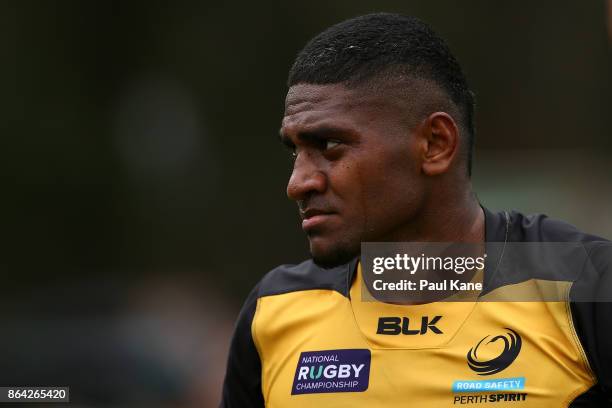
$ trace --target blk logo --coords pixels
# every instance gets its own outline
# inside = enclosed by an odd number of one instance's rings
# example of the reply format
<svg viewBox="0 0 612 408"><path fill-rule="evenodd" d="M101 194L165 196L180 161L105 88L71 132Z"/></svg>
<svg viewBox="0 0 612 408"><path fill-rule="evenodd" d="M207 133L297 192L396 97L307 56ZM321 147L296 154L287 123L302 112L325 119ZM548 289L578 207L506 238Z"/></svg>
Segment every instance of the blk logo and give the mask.
<svg viewBox="0 0 612 408"><path fill-rule="evenodd" d="M476 346L470 349L467 355L467 362L469 367L479 375L491 375L499 372L507 368L517 357L521 349L522 341L520 335L510 328L505 329L509 331L504 335L498 335L491 338L487 336L480 340ZM491 343L495 343L502 340L504 347L502 351L497 357L486 360L480 360L478 356L479 350L482 355L483 347Z"/></svg>
<svg viewBox="0 0 612 408"><path fill-rule="evenodd" d="M388 335L397 335L401 334L406 335L423 335L430 331L436 334L440 334L444 333L435 325L443 316L434 316L431 320L429 316L422 316L420 320L420 327L413 324L409 317L380 317L378 323L377 334Z"/></svg>

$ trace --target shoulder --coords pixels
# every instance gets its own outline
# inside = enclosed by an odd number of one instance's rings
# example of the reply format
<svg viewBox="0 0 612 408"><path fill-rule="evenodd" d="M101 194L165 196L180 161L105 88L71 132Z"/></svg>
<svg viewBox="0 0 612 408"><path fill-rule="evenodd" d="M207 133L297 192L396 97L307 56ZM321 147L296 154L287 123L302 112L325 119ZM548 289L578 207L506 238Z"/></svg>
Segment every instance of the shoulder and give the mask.
<svg viewBox="0 0 612 408"><path fill-rule="evenodd" d="M610 242L603 238L580 230L576 227L564 221L552 218L544 214L532 214L526 215L517 211L512 211L508 213L509 215L509 241L516 242L578 242L587 243Z"/></svg>
<svg viewBox="0 0 612 408"><path fill-rule="evenodd" d="M591 287L597 283L603 274L609 274L610 257L610 241L592 234L584 232L569 223L540 214L526 215L516 211L493 213L486 210L488 234L493 239L487 239L487 252L492 256L488 261L491 268L485 276L488 290L533 279L580 284L572 288L572 294L577 295L576 289L585 284Z"/></svg>
<svg viewBox="0 0 612 408"><path fill-rule="evenodd" d="M353 271L356 266L357 260L331 268L324 268L318 265L310 259L299 264L293 264L281 265L273 269L264 276L258 285L257 292L257 297L269 296L298 291L317 289L326 289L336 291L347 297Z"/></svg>
<svg viewBox="0 0 612 408"><path fill-rule="evenodd" d="M604 238L581 230L569 223L540 214L525 215L519 212L513 211L510 214L509 242L546 243L556 243L556 246L547 246L543 244L535 247L539 252L539 257L541 263L543 254L550 254L546 261L556 260L557 264L563 262L567 270L568 265L577 266L580 259L599 270L610 266L612 243ZM573 251L577 249L581 250L578 257Z"/></svg>

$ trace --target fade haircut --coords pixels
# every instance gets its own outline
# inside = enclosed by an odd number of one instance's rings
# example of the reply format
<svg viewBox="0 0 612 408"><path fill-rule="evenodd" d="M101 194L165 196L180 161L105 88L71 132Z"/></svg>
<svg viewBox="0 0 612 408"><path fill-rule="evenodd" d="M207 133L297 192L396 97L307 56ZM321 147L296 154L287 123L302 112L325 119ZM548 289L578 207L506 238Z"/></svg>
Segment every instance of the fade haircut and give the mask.
<svg viewBox="0 0 612 408"><path fill-rule="evenodd" d="M346 20L327 29L309 41L298 55L289 73L287 85L290 87L301 83L314 84L335 84L340 83L352 88L381 80L390 83L406 78L423 80L434 83L446 94L458 112L458 124L465 135L462 142L466 158L467 174L471 175L473 149L475 133L474 128L474 96L468 86L467 81L458 62L444 41L428 25L416 18L389 13L374 13Z"/></svg>

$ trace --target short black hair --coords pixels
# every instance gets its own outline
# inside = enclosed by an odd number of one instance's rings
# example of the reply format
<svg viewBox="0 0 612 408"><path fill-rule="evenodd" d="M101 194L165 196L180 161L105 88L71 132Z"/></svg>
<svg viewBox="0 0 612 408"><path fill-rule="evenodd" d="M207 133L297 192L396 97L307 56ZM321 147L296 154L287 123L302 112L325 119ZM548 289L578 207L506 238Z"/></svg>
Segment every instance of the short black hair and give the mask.
<svg viewBox="0 0 612 408"><path fill-rule="evenodd" d="M417 18L390 13L374 13L350 19L330 27L309 41L298 55L289 73L287 85L290 87L299 83L318 84L328 84L343 83L353 86L364 83L382 73L401 67L401 73L415 78L433 81L448 95L459 111L461 116L460 120L466 135L467 171L471 176L472 156L475 135L474 126L474 95L470 90L460 65L442 38L437 35L428 25Z"/></svg>

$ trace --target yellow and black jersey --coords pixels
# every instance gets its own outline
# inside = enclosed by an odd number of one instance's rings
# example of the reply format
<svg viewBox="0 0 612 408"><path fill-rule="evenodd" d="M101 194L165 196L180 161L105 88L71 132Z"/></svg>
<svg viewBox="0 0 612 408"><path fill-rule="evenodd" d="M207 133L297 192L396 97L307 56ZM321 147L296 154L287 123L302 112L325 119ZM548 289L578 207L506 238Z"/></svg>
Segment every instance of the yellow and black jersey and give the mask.
<svg viewBox="0 0 612 408"><path fill-rule="evenodd" d="M612 406L612 302L577 302L572 299L573 290L583 285L580 280L542 268L539 276L529 276L519 271L487 280L488 266L484 270L485 290L476 301L403 305L361 301L361 269L357 260L331 269L324 269L309 261L293 266L281 266L269 272L251 292L240 314L231 345L221 407L446 407L455 406L588 407ZM485 209L486 242L583 242L597 270L597 282L589 282L593 290L610 288L611 276L608 241L585 234L566 224L543 216L524 216L519 213L493 213ZM505 291L551 284L565 291L566 298L554 301L485 301Z"/></svg>

